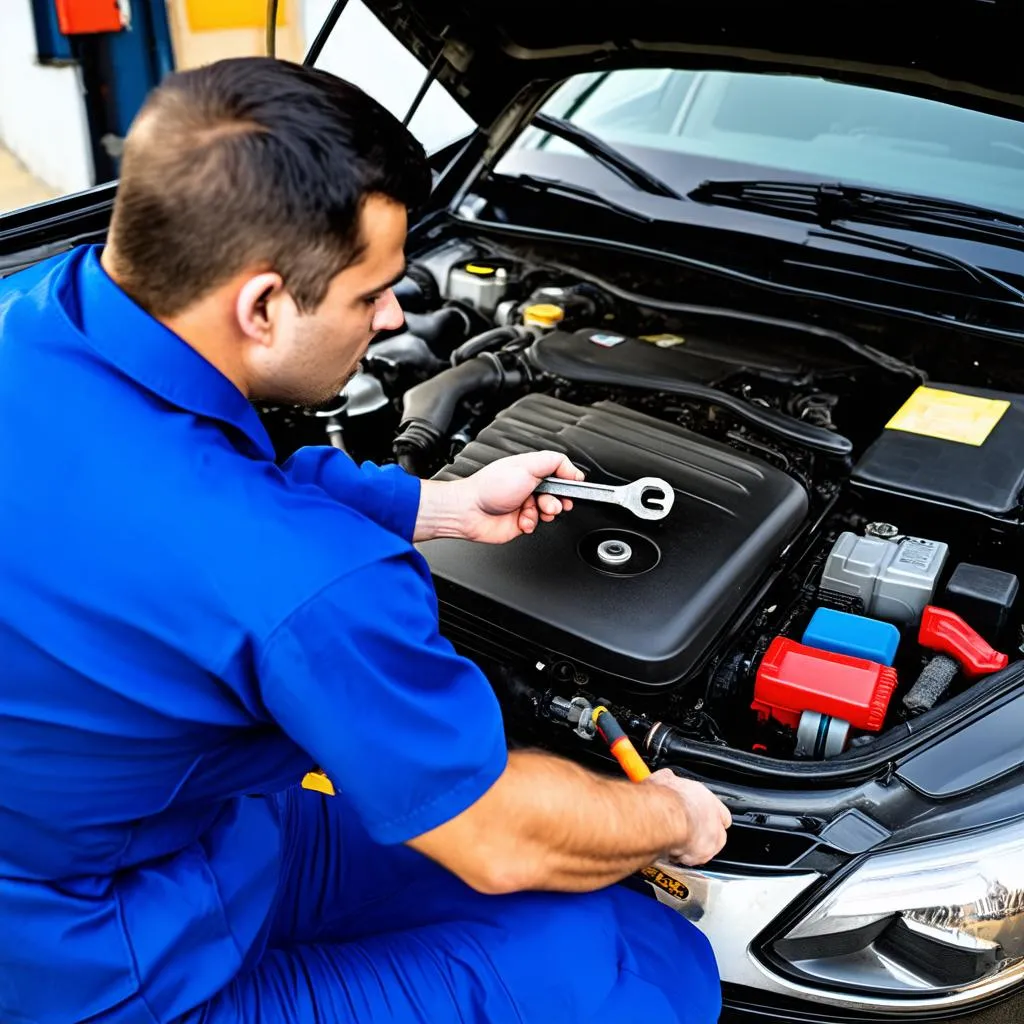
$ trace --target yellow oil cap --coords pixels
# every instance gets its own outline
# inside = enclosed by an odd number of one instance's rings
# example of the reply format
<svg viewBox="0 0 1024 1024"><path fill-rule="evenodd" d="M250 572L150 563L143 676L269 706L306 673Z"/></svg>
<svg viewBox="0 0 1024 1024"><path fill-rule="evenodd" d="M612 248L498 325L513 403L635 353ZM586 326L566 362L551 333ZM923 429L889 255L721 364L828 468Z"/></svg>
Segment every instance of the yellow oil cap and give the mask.
<svg viewBox="0 0 1024 1024"><path fill-rule="evenodd" d="M523 313L523 323L551 327L562 321L565 314L563 308L557 305L548 303L539 303L528 306Z"/></svg>

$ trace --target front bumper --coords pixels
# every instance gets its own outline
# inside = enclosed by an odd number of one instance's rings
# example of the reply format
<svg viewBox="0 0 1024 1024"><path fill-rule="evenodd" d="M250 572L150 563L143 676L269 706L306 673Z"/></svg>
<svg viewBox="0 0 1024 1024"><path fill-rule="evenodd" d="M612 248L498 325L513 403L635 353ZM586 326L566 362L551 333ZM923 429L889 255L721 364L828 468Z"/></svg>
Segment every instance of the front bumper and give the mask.
<svg viewBox="0 0 1024 1024"><path fill-rule="evenodd" d="M919 1013L893 1015L874 1012L842 1011L835 1007L819 1006L803 1001L726 983L723 987L723 1010L719 1024L896 1024L919 1024L945 1022L960 1024L1024 1024L1024 991L1014 991L994 1003L976 1005L954 1011L927 1011Z"/></svg>
<svg viewBox="0 0 1024 1024"><path fill-rule="evenodd" d="M913 1001L864 997L845 1006L834 1005L769 970L753 953L756 939L789 905L822 879L822 875L812 872L755 875L691 869L660 862L646 877L656 898L698 926L712 943L723 983L724 1006L721 1024L752 1024L788 1022L792 1024L868 1024L951 1021L967 1024L1024 1024L1024 986L988 999L981 990L965 997L957 1004L937 1007L932 1000Z"/></svg>

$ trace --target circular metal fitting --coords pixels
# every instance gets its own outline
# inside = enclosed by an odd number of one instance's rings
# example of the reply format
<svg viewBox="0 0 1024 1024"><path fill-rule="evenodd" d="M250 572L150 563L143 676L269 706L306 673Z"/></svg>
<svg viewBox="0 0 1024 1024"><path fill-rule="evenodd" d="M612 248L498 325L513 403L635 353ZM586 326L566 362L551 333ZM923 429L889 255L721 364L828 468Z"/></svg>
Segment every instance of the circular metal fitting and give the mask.
<svg viewBox="0 0 1024 1024"><path fill-rule="evenodd" d="M798 728L795 753L797 757L823 759L833 757L842 752L846 747L851 727L848 721L810 711L804 711L801 716Z"/></svg>
<svg viewBox="0 0 1024 1024"><path fill-rule="evenodd" d="M600 543L597 547L597 555L600 561L607 565L622 565L629 561L633 553L630 545L623 540L609 539Z"/></svg>
<svg viewBox="0 0 1024 1024"><path fill-rule="evenodd" d="M899 532L898 527L890 523L878 522L875 522L865 525L865 535L878 538L878 539L891 540L898 536Z"/></svg>

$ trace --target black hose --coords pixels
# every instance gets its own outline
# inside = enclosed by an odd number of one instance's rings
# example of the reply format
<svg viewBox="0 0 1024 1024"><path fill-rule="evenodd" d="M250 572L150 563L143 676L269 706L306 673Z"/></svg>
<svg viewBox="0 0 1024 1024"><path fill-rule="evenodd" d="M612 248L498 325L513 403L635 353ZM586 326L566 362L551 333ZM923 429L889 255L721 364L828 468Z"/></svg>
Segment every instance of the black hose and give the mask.
<svg viewBox="0 0 1024 1024"><path fill-rule="evenodd" d="M927 374L921 369L841 333L813 325L754 313L741 313L733 310L698 305L651 297L619 287L608 281L567 264L549 261L548 268L561 271L575 279L587 282L625 303L660 311L701 316L728 316L732 319L797 331L840 346L890 373L908 377L919 383L927 382ZM728 277L750 280L757 285L762 283L758 280L740 272L726 271ZM675 257L680 262L693 265L693 259ZM721 273L723 268L711 265L712 272Z"/></svg>
<svg viewBox="0 0 1024 1024"><path fill-rule="evenodd" d="M392 287L399 304L406 313L421 313L429 309L435 309L440 306L442 301L437 284L430 272L414 263L410 263L407 267L405 276Z"/></svg>
<svg viewBox="0 0 1024 1024"><path fill-rule="evenodd" d="M405 314L405 325L408 332L422 339L434 354L446 360L450 352L465 339L472 325L468 313L456 306L446 306L429 313L418 314L410 312Z"/></svg>
<svg viewBox="0 0 1024 1024"><path fill-rule="evenodd" d="M799 447L835 457L848 458L853 450L852 442L845 436L788 416L773 409L753 405L734 395L706 385L669 376L664 373L647 373L642 368L628 369L580 363L569 368L563 362L554 360L546 350L542 339L526 352L526 357L536 370L572 380L582 384L597 384L613 387L658 391L726 409L752 426Z"/></svg>
<svg viewBox="0 0 1024 1024"><path fill-rule="evenodd" d="M403 397L403 411L399 434L393 442L393 450L400 465L411 471L410 467L418 468L434 450L449 430L458 405L471 395L492 392L521 384L525 375L519 363L504 363L495 355L487 353L448 369L406 391Z"/></svg>
<svg viewBox="0 0 1024 1024"><path fill-rule="evenodd" d="M418 461L412 453L408 452L398 456L396 460L397 464L404 470L411 475L419 475L419 466Z"/></svg>
<svg viewBox="0 0 1024 1024"><path fill-rule="evenodd" d="M513 326L504 326L491 329L473 337L456 348L451 355L451 366L456 366L486 351L501 347L502 344L516 340L522 337L527 333L524 329Z"/></svg>

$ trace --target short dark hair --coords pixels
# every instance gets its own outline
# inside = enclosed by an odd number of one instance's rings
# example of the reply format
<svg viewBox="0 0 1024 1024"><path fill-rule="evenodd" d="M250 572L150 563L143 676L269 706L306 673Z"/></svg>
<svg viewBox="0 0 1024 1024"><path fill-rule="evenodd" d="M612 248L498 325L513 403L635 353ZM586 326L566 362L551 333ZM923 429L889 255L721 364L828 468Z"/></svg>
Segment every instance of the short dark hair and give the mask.
<svg viewBox="0 0 1024 1024"><path fill-rule="evenodd" d="M236 58L169 75L151 94L128 134L109 236L113 269L123 289L154 316L173 316L247 266L263 264L281 274L299 309L309 312L322 302L331 279L360 255L363 245L359 235L360 207L367 196L379 193L413 210L426 200L432 183L423 148L392 114L360 89L326 72L271 58Z"/></svg>

